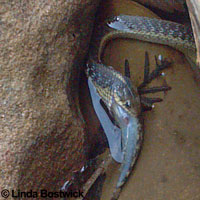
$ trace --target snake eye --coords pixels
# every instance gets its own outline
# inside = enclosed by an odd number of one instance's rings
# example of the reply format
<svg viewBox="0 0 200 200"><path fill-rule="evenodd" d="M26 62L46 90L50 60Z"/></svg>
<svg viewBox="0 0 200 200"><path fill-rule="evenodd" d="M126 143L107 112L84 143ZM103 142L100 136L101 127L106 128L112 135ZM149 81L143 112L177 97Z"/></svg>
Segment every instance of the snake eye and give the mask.
<svg viewBox="0 0 200 200"><path fill-rule="evenodd" d="M128 100L125 102L125 106L128 108L132 107L131 106L131 104L130 100Z"/></svg>

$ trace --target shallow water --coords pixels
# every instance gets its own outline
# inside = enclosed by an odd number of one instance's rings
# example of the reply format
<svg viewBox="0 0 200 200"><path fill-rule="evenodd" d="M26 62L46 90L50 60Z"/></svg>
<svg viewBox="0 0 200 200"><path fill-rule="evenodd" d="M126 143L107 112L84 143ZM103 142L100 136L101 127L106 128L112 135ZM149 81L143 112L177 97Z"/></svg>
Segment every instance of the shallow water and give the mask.
<svg viewBox="0 0 200 200"><path fill-rule="evenodd" d="M155 66L154 55L162 55L174 61L171 68L164 70L165 76L158 78L151 83L151 86L160 86L166 83L173 88L166 93L158 93L150 96L163 98L163 102L156 104L154 110L144 113L144 128L145 134L143 147L136 165L121 193L119 200L135 199L162 200L166 199L171 200L200 200L200 106L199 101L200 97L199 88L193 78L193 74L188 63L182 54L168 47L139 41L118 39L109 43L105 50L104 63L111 65L123 73L124 60L128 58L131 69L131 79L136 86L142 82L143 75L144 57L145 51L149 52L151 71ZM115 14L119 13L151 16L151 13L137 5L136 6L130 1L114 0L116 1L108 1L104 6L103 19L107 13ZM104 185L101 199L106 200L110 198L116 184L119 174L119 167L121 166L113 161L106 174L106 179ZM96 121L92 124L89 119L91 128L94 124L99 126ZM96 117L90 120L95 121Z"/></svg>

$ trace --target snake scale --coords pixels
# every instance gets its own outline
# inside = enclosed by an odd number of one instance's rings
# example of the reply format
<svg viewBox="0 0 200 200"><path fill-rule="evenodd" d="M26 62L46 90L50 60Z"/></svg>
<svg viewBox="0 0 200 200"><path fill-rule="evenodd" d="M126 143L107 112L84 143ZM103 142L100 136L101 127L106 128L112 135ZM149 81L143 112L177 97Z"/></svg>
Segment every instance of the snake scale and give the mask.
<svg viewBox="0 0 200 200"><path fill-rule="evenodd" d="M196 53L196 49L191 28L183 26L183 25L168 21L156 19L152 19L145 17L123 15L119 15L111 18L103 23L97 26L94 30L92 41L89 53L89 58L87 64L87 68L86 72L88 77L95 87L98 94L106 106L110 114L114 119L116 125L120 128L122 136L122 144L123 160L121 166L120 175L117 184L115 193L113 195L112 199L117 199L119 196L119 192L124 184L128 176L131 171L136 159L137 158L141 147L143 135L142 127L139 121L139 116L141 112L140 99L136 87L132 85L130 79L124 76L109 66L104 65L101 61L101 57L106 44L111 40L115 38L122 38L137 39L149 42L167 45L176 49L184 54L191 62L195 63Z"/></svg>

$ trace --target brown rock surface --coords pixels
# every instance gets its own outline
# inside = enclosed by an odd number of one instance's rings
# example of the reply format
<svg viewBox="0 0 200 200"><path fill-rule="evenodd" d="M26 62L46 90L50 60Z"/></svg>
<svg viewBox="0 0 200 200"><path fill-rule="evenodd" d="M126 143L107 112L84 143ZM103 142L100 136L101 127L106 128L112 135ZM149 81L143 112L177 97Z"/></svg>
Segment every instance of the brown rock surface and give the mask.
<svg viewBox="0 0 200 200"><path fill-rule="evenodd" d="M184 6L185 0L170 1L170 0L169 1L163 0L133 0L144 5L148 7L159 9L166 12L173 13L178 13L176 12L185 13L186 11L186 10Z"/></svg>
<svg viewBox="0 0 200 200"><path fill-rule="evenodd" d="M131 69L131 79L135 85L139 85L143 78L143 71L145 50L149 52L150 57L151 71L155 66L154 55L162 55L170 59L174 62L171 68L164 71L165 76L158 78L152 82L151 86L159 86L166 83L173 89L165 94L161 93L154 94L151 96L163 98L163 102L156 104L153 111L144 113L144 128L145 132L143 148L138 161L121 194L119 200L135 199L140 200L146 199L151 200L196 200L200 199L200 178L199 174L200 164L199 162L200 158L200 128L199 126L200 122L199 87L193 78L193 74L189 65L183 55L173 49L166 46L153 44L134 40L117 39L111 41L107 46L104 52L104 63L112 66L123 73L124 60L128 58ZM102 18L106 18L106 15L128 14L152 17L156 17L153 13L139 5L129 0L110 0L103 3L101 12ZM119 174L120 165L113 161L113 165L109 166L107 173L107 177L103 189L102 200L109 200L116 184Z"/></svg>
<svg viewBox="0 0 200 200"><path fill-rule="evenodd" d="M78 75L79 68L87 50L95 11L99 1L85 0L64 1L66 0L50 1L46 0L40 1L24 1L7 1L1 2L0 9L0 67L1 71L0 76L0 119L0 190L5 188L10 189L21 189L21 191L27 191L31 189L34 191L44 188L50 191L54 191L60 188L72 171L72 170L80 167L84 158L84 125L78 108L77 93Z"/></svg>

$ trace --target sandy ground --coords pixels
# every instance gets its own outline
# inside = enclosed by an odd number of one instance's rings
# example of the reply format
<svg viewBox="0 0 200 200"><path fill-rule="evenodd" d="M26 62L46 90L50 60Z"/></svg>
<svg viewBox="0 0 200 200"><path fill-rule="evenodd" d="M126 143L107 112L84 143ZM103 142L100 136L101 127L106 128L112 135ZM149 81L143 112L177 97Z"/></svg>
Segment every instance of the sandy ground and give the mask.
<svg viewBox="0 0 200 200"><path fill-rule="evenodd" d="M136 200L189 200L199 200L200 198L200 112L200 106L199 101L200 99L199 88L193 77L190 67L183 55L173 49L166 46L157 45L138 41L118 39L109 43L105 51L104 63L111 65L123 73L124 60L128 58L131 69L131 79L135 85L139 85L142 81L143 75L144 57L145 51L149 51L151 70L155 67L154 55L162 55L174 61L170 69L164 70L165 76L158 78L152 82L151 86L160 86L165 83L171 86L172 90L166 93L157 93L152 96L163 98L163 102L156 104L154 110L144 113L144 126L145 134L143 147L138 161L134 169L122 191L119 200L135 199ZM113 0L104 5L104 12L103 16L110 12L114 14L122 13L136 15L154 16L153 14L129 1ZM110 198L116 184L119 174L119 167L121 166L113 161L106 174L106 179L103 187L102 200L106 200Z"/></svg>

